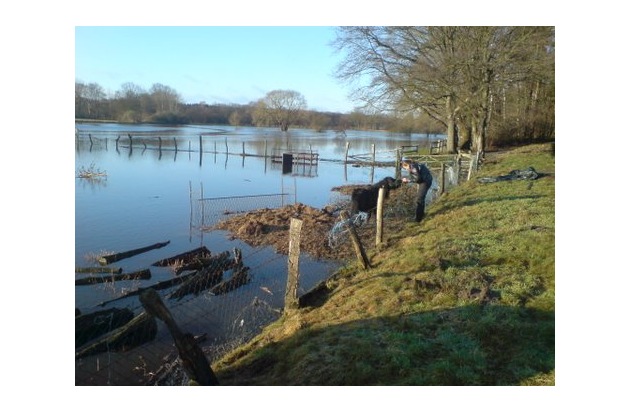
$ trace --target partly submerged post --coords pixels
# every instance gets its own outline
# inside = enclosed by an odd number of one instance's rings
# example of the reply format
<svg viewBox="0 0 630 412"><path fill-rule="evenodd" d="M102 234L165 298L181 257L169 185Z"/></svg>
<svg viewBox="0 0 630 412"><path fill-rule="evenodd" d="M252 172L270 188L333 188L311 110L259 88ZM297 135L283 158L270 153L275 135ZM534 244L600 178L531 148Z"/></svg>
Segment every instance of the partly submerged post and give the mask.
<svg viewBox="0 0 630 412"><path fill-rule="evenodd" d="M282 174L285 174L292 173L293 161L293 154L291 153L283 153L282 156Z"/></svg>
<svg viewBox="0 0 630 412"><path fill-rule="evenodd" d="M297 294L297 291L299 279L299 268L300 246L300 235L303 221L292 217L290 224L290 232L288 258L288 276L285 294L285 311L288 309L297 309L299 305Z"/></svg>
<svg viewBox="0 0 630 412"><path fill-rule="evenodd" d="M345 155L345 159L344 163L347 163L348 159L349 146L350 144L347 140L346 145Z"/></svg>
<svg viewBox="0 0 630 412"><path fill-rule="evenodd" d="M202 164L203 151L202 142L202 135L199 135L199 166L203 165Z"/></svg>
<svg viewBox="0 0 630 412"><path fill-rule="evenodd" d="M200 385L220 385L203 351L197 344L193 335L189 333L182 333L167 307L163 303L158 293L154 290L150 288L140 293L140 301L147 313L158 318L164 322L173 338L181 359L183 367L191 380Z"/></svg>
<svg viewBox="0 0 630 412"><path fill-rule="evenodd" d="M376 245L377 247L381 245L383 240L383 207L385 195L385 187L379 188L377 205L376 226Z"/></svg>
<svg viewBox="0 0 630 412"><path fill-rule="evenodd" d="M367 269L372 268L370 264L365 251L356 232L354 225L350 219L347 211L344 210L340 212L340 218L347 221L350 237L352 241L358 261L363 269Z"/></svg>

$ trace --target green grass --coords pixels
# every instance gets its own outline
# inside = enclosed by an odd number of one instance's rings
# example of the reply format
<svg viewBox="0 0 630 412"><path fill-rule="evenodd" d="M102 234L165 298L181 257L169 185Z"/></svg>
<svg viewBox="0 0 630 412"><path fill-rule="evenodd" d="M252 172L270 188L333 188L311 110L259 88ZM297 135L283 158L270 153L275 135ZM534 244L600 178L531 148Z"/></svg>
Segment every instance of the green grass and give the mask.
<svg viewBox="0 0 630 412"><path fill-rule="evenodd" d="M388 248L368 253L374 268L364 271L353 265L343 268L327 283L328 289L318 307L307 307L287 313L250 342L215 362L212 367L222 385L555 385L555 162L547 145L533 145L502 153L492 153L475 177L442 196L429 207L426 220L419 225L409 222L402 231L388 235ZM546 175L534 181L478 183L476 177L503 175L529 166Z"/></svg>

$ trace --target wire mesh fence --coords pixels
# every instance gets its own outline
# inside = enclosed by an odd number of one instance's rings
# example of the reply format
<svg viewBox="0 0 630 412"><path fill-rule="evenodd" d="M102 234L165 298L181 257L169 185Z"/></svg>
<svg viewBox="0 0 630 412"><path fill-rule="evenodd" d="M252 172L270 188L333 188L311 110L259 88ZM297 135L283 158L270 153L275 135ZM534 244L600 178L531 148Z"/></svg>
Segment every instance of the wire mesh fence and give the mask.
<svg viewBox="0 0 630 412"><path fill-rule="evenodd" d="M280 317L283 311L288 274L288 256L263 248L234 248L230 250L211 250L201 247L155 261L150 268L131 273L123 273L108 262L101 268L102 272L84 274L76 279L87 287L109 289L112 297L88 313L75 313L75 385L186 385L191 377L182 369L182 361L168 325L148 314L140 299L146 289L139 286L146 271L161 271L166 275L148 287L157 292L181 331L192 336L210 362L248 341L269 324ZM290 190L282 189L282 193L224 197L204 197L203 188L193 189L190 185L191 225L199 229L212 226L221 220L253 210L281 208L294 202ZM342 262L322 262L304 255L300 258L298 295L303 295L319 282L326 279ZM412 215L418 185L404 185L385 203L384 219L399 219ZM327 233L329 247L338 247L347 241L347 227L350 221L355 226L366 226L367 214L362 212L336 223ZM458 170L449 164L444 169L444 180L434 175L433 183L427 195L428 205L442 192L458 183Z"/></svg>
<svg viewBox="0 0 630 412"><path fill-rule="evenodd" d="M103 302L93 310L75 314L75 385L175 385L187 383L189 378L181 369L181 360L167 325L147 314L141 302L142 293L149 287L157 292L181 330L193 336L210 362L230 350L249 340L282 314L287 277L287 256L265 248L234 248L230 250L210 250L203 246L155 261L149 268L132 273L123 273L115 267L115 260L103 261L108 265L100 267L101 273L78 274L77 285L98 289L108 289L112 298ZM232 215L263 208L273 209L285 205L290 193L216 198L203 198L201 190L191 190L191 222L200 230ZM304 294L319 281L326 278L338 265L304 256L300 261L300 280L298 295ZM138 286L143 274L149 271L162 272L161 280L143 289Z"/></svg>

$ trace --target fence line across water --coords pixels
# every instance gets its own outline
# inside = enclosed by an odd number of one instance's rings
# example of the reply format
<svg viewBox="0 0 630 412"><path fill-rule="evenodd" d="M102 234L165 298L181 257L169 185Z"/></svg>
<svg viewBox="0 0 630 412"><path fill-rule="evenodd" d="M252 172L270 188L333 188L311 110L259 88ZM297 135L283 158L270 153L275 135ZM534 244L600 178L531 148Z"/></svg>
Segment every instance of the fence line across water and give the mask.
<svg viewBox="0 0 630 412"><path fill-rule="evenodd" d="M299 297L308 294L316 284L309 288L292 281L291 271L301 277L318 276L308 271L318 271L322 268L306 259L298 259L304 255L298 252L298 257L272 253L268 249L239 250L213 250L190 259L183 256L173 259L168 266L158 266L164 270L170 270L173 274L168 281L158 282L154 287L180 329L192 336L210 362L235 347L246 342L268 324L281 316L288 303L299 306ZM75 372L75 385L186 385L190 377L181 366L180 352L173 342L173 337L166 324L147 314L139 298L142 291L136 288L136 294L121 295L122 287L118 287L117 297L87 313L76 315L75 343L76 347ZM423 156L400 149L396 151L396 165L403 155L429 163L434 174L439 176L431 193L437 196L460 182L463 175L469 179L478 165L478 157L459 155L442 156L437 155ZM229 202L232 213L241 213L261 207L276 207L289 203L290 193L204 198L202 192L193 200L191 187L191 225L202 226L212 223L219 215L208 221L203 208L209 203ZM345 229L338 227L335 242L350 241L343 234ZM287 243L291 242L295 251L295 240L287 236ZM116 288L116 281L111 280L108 287Z"/></svg>

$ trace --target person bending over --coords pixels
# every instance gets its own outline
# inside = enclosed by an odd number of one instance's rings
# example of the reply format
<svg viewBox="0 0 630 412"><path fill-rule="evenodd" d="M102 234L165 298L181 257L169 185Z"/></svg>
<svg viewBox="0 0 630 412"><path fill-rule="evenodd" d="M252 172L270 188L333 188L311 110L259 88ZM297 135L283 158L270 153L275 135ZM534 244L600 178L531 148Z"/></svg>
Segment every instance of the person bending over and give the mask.
<svg viewBox="0 0 630 412"><path fill-rule="evenodd" d="M420 164L409 159L403 159L402 166L409 174L409 178L406 177L401 180L405 183L416 183L419 185L415 216L415 221L420 222L423 218L425 214L425 202L428 191L432 184L432 176L430 171L425 164Z"/></svg>

